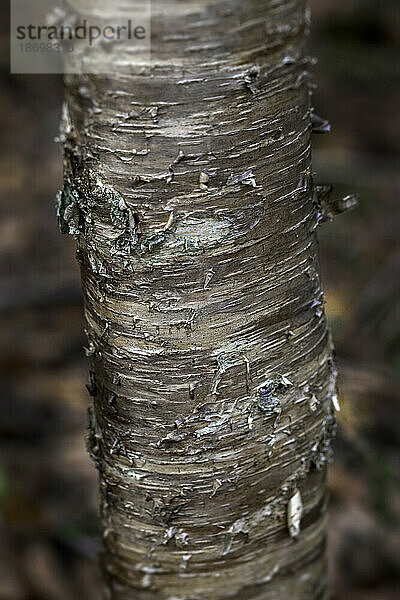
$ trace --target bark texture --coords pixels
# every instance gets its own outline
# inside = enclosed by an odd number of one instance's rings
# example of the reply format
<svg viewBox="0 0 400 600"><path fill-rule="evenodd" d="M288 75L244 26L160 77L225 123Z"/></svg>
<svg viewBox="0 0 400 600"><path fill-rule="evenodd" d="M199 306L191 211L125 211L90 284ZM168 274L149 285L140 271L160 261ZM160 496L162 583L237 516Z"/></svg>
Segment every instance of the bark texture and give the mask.
<svg viewBox="0 0 400 600"><path fill-rule="evenodd" d="M104 551L105 596L114 600L261 600L325 598L325 470L334 423L335 373L320 284L316 232L320 217L311 171L310 140L312 129L308 60L304 54L307 14L304 0L160 0L153 2L152 62L112 76L68 76L62 134L65 150L65 185L57 200L61 229L77 237L82 276L91 373L88 388L93 399L88 446L99 470Z"/></svg>

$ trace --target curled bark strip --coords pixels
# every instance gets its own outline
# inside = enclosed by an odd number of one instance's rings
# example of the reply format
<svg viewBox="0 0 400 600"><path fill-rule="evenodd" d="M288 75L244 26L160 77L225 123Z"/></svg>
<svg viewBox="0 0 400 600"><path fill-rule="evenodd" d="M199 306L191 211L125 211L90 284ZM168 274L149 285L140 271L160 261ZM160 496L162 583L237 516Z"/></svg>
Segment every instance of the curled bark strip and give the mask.
<svg viewBox="0 0 400 600"><path fill-rule="evenodd" d="M331 131L331 126L328 120L322 118L313 112L312 111L311 116L312 132L315 133L321 134L328 133Z"/></svg>
<svg viewBox="0 0 400 600"><path fill-rule="evenodd" d="M315 192L318 214L318 222L322 222L331 221L334 217L352 210L358 205L358 198L354 195L349 195L343 198L335 196L333 193L333 186L329 185L320 185L315 187Z"/></svg>

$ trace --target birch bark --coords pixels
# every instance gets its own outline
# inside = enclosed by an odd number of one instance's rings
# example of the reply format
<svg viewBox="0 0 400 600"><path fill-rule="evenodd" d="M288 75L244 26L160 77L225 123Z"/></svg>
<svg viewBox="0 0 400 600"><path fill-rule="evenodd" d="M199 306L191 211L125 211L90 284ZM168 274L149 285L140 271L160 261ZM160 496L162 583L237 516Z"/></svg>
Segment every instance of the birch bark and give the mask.
<svg viewBox="0 0 400 600"><path fill-rule="evenodd" d="M61 230L76 235L84 296L92 400L88 446L99 471L104 552L102 559L106 597L115 600L237 600L318 599L326 597L325 557L326 465L334 423L335 373L321 290L316 235L319 218L311 167L310 140L312 131L308 63L304 48L309 17L304 0L164 0L153 1L152 62L109 76L67 76L63 129L66 180L57 205Z"/></svg>

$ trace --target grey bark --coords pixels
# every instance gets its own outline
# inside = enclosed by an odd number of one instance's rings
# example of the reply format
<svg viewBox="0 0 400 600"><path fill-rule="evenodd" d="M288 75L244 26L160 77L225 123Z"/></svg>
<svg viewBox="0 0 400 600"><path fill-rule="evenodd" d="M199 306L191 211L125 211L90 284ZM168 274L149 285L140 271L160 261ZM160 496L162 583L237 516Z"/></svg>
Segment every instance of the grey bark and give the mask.
<svg viewBox="0 0 400 600"><path fill-rule="evenodd" d="M99 470L104 551L102 559L106 597L119 600L325 599L326 595L325 535L326 505L325 474L334 422L335 373L320 284L316 232L320 216L311 169L310 139L312 131L308 61L304 49L309 17L303 0L171 0L153 3L152 62L112 76L67 76L64 117L65 181L58 203L61 229L76 236L82 275L91 377L88 388L92 398L88 446Z"/></svg>

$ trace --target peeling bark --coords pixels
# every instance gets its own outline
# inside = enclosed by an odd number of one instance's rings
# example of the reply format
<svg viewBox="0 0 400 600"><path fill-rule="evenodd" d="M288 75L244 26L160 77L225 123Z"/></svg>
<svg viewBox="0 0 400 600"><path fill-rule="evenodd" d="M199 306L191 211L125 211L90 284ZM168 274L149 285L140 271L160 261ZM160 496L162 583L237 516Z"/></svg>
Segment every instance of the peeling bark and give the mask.
<svg viewBox="0 0 400 600"><path fill-rule="evenodd" d="M315 119L310 105L308 63L304 50L308 19L304 0L190 0L153 2L152 62L112 76L67 76L62 136L65 152L65 183L57 199L60 228L76 236L82 275L91 376L88 390L93 398L87 446L99 470L104 551L102 559L106 597L116 600L237 600L318 599L326 597L325 555L326 469L334 423L336 376L324 311L318 264L316 230L320 220L311 167L310 140Z"/></svg>

